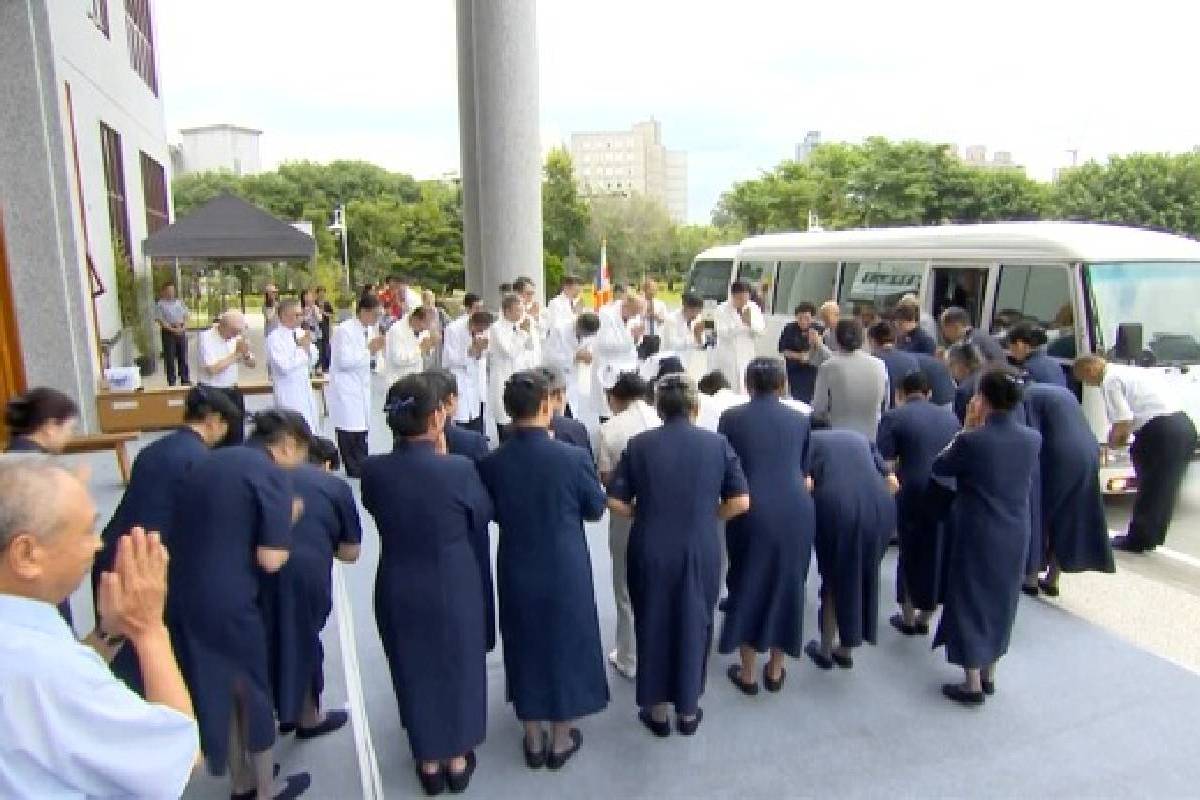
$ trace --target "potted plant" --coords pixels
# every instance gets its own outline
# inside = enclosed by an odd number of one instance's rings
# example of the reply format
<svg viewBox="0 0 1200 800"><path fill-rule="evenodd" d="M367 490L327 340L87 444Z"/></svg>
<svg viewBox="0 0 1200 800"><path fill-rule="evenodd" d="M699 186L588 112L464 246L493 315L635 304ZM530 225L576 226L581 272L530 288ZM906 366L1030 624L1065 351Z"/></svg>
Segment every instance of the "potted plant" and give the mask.
<svg viewBox="0 0 1200 800"><path fill-rule="evenodd" d="M153 347L148 316L146 312L146 304L151 292L151 281L149 275L135 275L122 248L114 247L114 256L119 312L123 333L128 336L136 354L133 360L144 378L153 375L156 369L156 356Z"/></svg>

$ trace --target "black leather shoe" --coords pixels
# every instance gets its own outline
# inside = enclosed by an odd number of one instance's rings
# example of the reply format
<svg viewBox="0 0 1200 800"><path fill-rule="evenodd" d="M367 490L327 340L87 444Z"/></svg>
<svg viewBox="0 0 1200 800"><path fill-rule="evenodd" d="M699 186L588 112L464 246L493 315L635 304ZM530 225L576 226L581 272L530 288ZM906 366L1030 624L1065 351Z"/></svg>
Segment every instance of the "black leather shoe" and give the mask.
<svg viewBox="0 0 1200 800"><path fill-rule="evenodd" d="M773 693L779 692L782 688L787 675L786 669L781 667L778 680L774 680L770 677L768 665L764 663L763 672L763 680L766 690Z"/></svg>
<svg viewBox="0 0 1200 800"><path fill-rule="evenodd" d="M296 727L296 738L303 740L315 738L335 731L343 727L349 721L349 713L343 710L333 710L326 713L325 719L317 725L311 728Z"/></svg>
<svg viewBox="0 0 1200 800"><path fill-rule="evenodd" d="M813 661L816 666L824 670L831 670L834 665L833 660L822 652L819 644L814 640L808 643L804 649L805 654Z"/></svg>
<svg viewBox="0 0 1200 800"><path fill-rule="evenodd" d="M960 684L944 684L942 687L942 694L949 699L964 705L971 706L981 706L984 702L985 697L984 692L972 692L965 690Z"/></svg>
<svg viewBox="0 0 1200 800"><path fill-rule="evenodd" d="M901 614L895 613L889 619L889 623L897 630L905 636L914 636L919 635L915 624L912 625L905 623Z"/></svg>
<svg viewBox="0 0 1200 800"><path fill-rule="evenodd" d="M994 680L982 680L981 683L982 691L984 695L991 696L995 694L996 688Z"/></svg>
<svg viewBox="0 0 1200 800"><path fill-rule="evenodd" d="M834 651L831 656L833 661L839 668L850 669L853 667L853 658L849 655L841 655Z"/></svg>
<svg viewBox="0 0 1200 800"><path fill-rule="evenodd" d="M570 732L570 737L572 741L571 747L567 750L562 752L556 752L551 750L547 759L547 765L548 769L557 771L562 768L573 755L581 748L582 742L582 735L578 728L572 728Z"/></svg>
<svg viewBox="0 0 1200 800"><path fill-rule="evenodd" d="M913 625L917 635L926 636L930 633L929 623L918 621Z"/></svg>
<svg viewBox="0 0 1200 800"><path fill-rule="evenodd" d="M542 739L542 747L537 751L530 751L527 739L523 737L523 746L525 759L527 766L531 769L539 769L545 766L549 750L548 735L543 732Z"/></svg>
<svg viewBox="0 0 1200 800"><path fill-rule="evenodd" d="M1127 535L1121 535L1111 539L1111 546L1113 550L1136 554L1141 554L1154 547L1148 547L1141 542Z"/></svg>
<svg viewBox="0 0 1200 800"><path fill-rule="evenodd" d="M744 683L741 678L741 669L740 665L730 665L727 670L727 675L733 684L744 694L750 696L754 696L758 694L759 688L756 682Z"/></svg>
<svg viewBox="0 0 1200 800"><path fill-rule="evenodd" d="M300 772L287 777L284 789L279 794L275 795L274 800L293 800L301 796L310 788L312 783L311 774L307 772Z"/></svg>
<svg viewBox="0 0 1200 800"><path fill-rule="evenodd" d="M455 772L447 770L446 777L448 789L452 793L462 793L468 786L476 767L477 761L474 751L469 751L466 756L466 768L461 772Z"/></svg>
<svg viewBox="0 0 1200 800"><path fill-rule="evenodd" d="M686 720L681 717L677 717L677 729L680 734L686 736L690 736L694 735L703 719L703 708L697 708L696 715L690 720Z"/></svg>
<svg viewBox="0 0 1200 800"><path fill-rule="evenodd" d="M648 709L640 709L638 713L639 720L656 736L661 738L665 738L669 736L671 731L671 727L669 722L665 720L661 721L654 720Z"/></svg>
<svg viewBox="0 0 1200 800"><path fill-rule="evenodd" d="M279 735L289 735L295 732L297 728L297 724L279 724Z"/></svg>
<svg viewBox="0 0 1200 800"><path fill-rule="evenodd" d="M1058 586L1050 583L1044 579L1039 581L1039 585L1040 591L1049 597L1058 597L1060 593Z"/></svg>
<svg viewBox="0 0 1200 800"><path fill-rule="evenodd" d="M1023 583L1021 587L1021 591L1028 596L1037 598L1039 594L1039 589L1038 584L1031 584Z"/></svg>
<svg viewBox="0 0 1200 800"><path fill-rule="evenodd" d="M427 773L422 770L420 763L416 763L415 768L417 776L426 795L431 796L435 796L441 794L447 787L445 772L442 768L435 773Z"/></svg>

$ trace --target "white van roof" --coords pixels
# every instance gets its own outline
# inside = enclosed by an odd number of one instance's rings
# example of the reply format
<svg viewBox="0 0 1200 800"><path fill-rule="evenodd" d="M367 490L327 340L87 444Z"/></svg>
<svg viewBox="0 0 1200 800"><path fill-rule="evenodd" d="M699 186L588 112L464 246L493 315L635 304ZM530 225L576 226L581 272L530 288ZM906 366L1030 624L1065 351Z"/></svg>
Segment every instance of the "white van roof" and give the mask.
<svg viewBox="0 0 1200 800"><path fill-rule="evenodd" d="M695 256L695 260L733 260L737 258L739 247L738 245L721 245L706 249Z"/></svg>
<svg viewBox="0 0 1200 800"><path fill-rule="evenodd" d="M892 259L1010 259L1028 261L1082 262L1131 261L1200 261L1200 243L1184 237L1137 228L1103 224L1068 222L1007 222L1001 223L868 229L770 234L747 238L738 247L741 260L802 258L806 259L842 260L887 258Z"/></svg>

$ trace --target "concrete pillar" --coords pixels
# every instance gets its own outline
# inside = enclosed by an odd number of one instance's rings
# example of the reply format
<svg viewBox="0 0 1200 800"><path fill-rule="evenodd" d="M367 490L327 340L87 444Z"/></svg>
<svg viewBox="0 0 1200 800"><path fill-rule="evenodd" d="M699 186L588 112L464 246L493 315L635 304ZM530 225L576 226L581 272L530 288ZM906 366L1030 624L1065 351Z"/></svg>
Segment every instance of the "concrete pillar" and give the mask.
<svg viewBox="0 0 1200 800"><path fill-rule="evenodd" d="M498 308L498 285L521 275L531 276L544 294L544 274L542 248L541 191L542 160L539 136L539 83L536 32L536 0L458 0L459 79L464 191L464 245L467 249L467 285L480 293L491 307ZM477 255L470 255L473 235L478 237Z"/></svg>

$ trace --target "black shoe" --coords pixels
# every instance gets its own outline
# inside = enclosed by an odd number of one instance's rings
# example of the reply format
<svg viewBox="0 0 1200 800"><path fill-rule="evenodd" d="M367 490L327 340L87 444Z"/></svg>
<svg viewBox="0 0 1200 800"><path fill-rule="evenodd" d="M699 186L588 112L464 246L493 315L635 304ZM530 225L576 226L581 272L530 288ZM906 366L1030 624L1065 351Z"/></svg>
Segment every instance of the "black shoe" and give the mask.
<svg viewBox="0 0 1200 800"><path fill-rule="evenodd" d="M293 800L304 794L311 786L312 781L310 773L306 772L301 772L287 777L285 787L279 794L275 795L274 800Z"/></svg>
<svg viewBox="0 0 1200 800"><path fill-rule="evenodd" d="M964 705L973 706L981 706L984 702L984 692L972 692L965 690L960 684L944 684L942 687L942 694L949 699Z"/></svg>
<svg viewBox="0 0 1200 800"><path fill-rule="evenodd" d="M297 724L279 724L279 735L289 735L295 732L297 728Z"/></svg>
<svg viewBox="0 0 1200 800"><path fill-rule="evenodd" d="M572 741L572 745L568 750L561 752L550 751L547 760L547 765L548 769L557 771L562 768L573 755L581 748L582 742L582 735L578 728L572 728L570 732L570 737Z"/></svg>
<svg viewBox="0 0 1200 800"><path fill-rule="evenodd" d="M686 736L691 736L695 734L703 718L703 708L697 708L696 715L690 720L686 720L681 717L677 717L677 729L680 734Z"/></svg>
<svg viewBox="0 0 1200 800"><path fill-rule="evenodd" d="M905 636L914 636L918 635L917 625L905 623L901 614L895 613L889 619L889 623L897 630Z"/></svg>
<svg viewBox="0 0 1200 800"><path fill-rule="evenodd" d="M446 790L447 786L445 771L441 768L435 773L430 774L423 771L419 762L415 766L415 770L420 783L426 795L431 796L435 796L440 794Z"/></svg>
<svg viewBox="0 0 1200 800"><path fill-rule="evenodd" d="M665 738L669 736L671 731L671 727L669 722L665 720L661 721L654 720L648 709L640 709L638 713L639 720L656 736L661 738Z"/></svg>
<svg viewBox="0 0 1200 800"><path fill-rule="evenodd" d="M982 690L984 695L990 696L995 694L996 688L994 680L982 680L981 682Z"/></svg>
<svg viewBox="0 0 1200 800"><path fill-rule="evenodd" d="M763 671L763 680L765 687L768 692L776 693L782 690L787 674L785 668L781 668L778 680L774 680L770 677L768 665L764 664Z"/></svg>
<svg viewBox="0 0 1200 800"><path fill-rule="evenodd" d="M1135 554L1140 554L1153 549L1152 545L1149 547L1128 535L1121 535L1111 539L1111 545L1112 549Z"/></svg>
<svg viewBox="0 0 1200 800"><path fill-rule="evenodd" d="M729 599L730 598L726 597L719 600L717 607L718 611L724 613L728 611L729 607Z"/></svg>
<svg viewBox="0 0 1200 800"><path fill-rule="evenodd" d="M927 622L918 621L914 623L914 628L917 635L926 636L930 634L930 628Z"/></svg>
<svg viewBox="0 0 1200 800"><path fill-rule="evenodd" d="M841 655L834 651L831 655L833 661L839 668L850 669L853 667L853 660L851 655Z"/></svg>
<svg viewBox="0 0 1200 800"><path fill-rule="evenodd" d="M741 669L740 665L730 665L727 670L727 676L742 693L748 696L754 696L758 694L759 688L757 682L744 683L741 678Z"/></svg>
<svg viewBox="0 0 1200 800"><path fill-rule="evenodd" d="M335 731L344 726L349 721L349 713L343 710L328 711L322 722L311 728L296 727L296 738L302 740L312 739Z"/></svg>
<svg viewBox="0 0 1200 800"><path fill-rule="evenodd" d="M1058 586L1043 579L1039 581L1038 585L1042 593L1043 593L1049 597L1058 597L1060 593Z"/></svg>
<svg viewBox="0 0 1200 800"><path fill-rule="evenodd" d="M1023 583L1021 587L1021 591L1028 596L1036 598L1039 594L1039 589L1038 584L1031 584Z"/></svg>
<svg viewBox="0 0 1200 800"><path fill-rule="evenodd" d="M819 644L814 640L808 643L804 649L805 654L820 668L824 670L831 670L834 665L833 660L822 652Z"/></svg>
<svg viewBox="0 0 1200 800"><path fill-rule="evenodd" d="M455 772L447 770L446 776L448 788L451 793L462 793L468 786L476 767L477 761L474 751L469 751L466 756L466 768L461 772Z"/></svg>
<svg viewBox="0 0 1200 800"><path fill-rule="evenodd" d="M525 760L528 767L535 770L543 767L546 763L549 750L548 736L543 731L542 738L542 748L536 752L529 749L527 738L523 738L523 745Z"/></svg>

